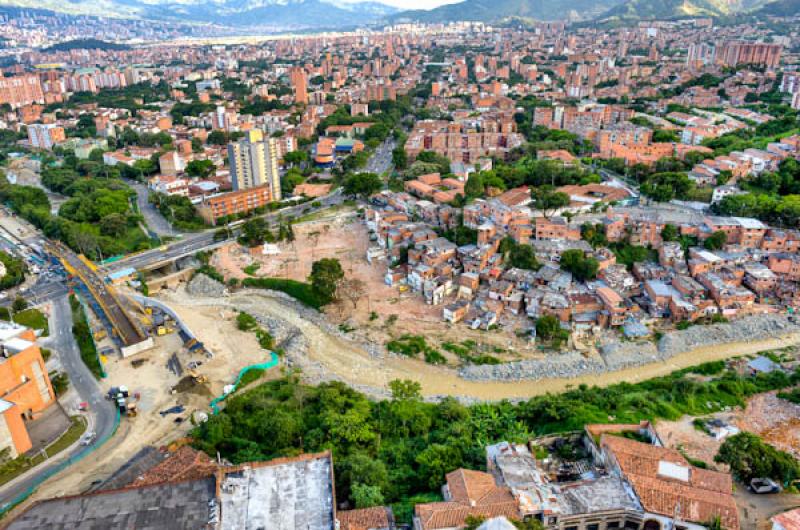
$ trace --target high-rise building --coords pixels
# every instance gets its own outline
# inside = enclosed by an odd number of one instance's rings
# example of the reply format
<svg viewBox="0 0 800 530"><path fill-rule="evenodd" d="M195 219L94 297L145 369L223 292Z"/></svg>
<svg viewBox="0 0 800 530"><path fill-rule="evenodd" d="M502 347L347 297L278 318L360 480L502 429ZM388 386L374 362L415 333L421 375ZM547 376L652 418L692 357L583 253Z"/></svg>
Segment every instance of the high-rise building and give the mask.
<svg viewBox="0 0 800 530"><path fill-rule="evenodd" d="M264 139L262 131L256 129L248 132L246 137L239 141L228 144L228 151L233 189L237 191L264 185L268 185L274 202L281 199L280 178L278 168L278 155L279 149L275 138Z"/></svg>
<svg viewBox="0 0 800 530"><path fill-rule="evenodd" d="M782 45L778 44L758 42L736 41L728 41L723 44L717 49L716 56L716 63L724 66L733 67L742 64L749 64L761 66L772 67L778 66L780 59L782 49Z"/></svg>
<svg viewBox="0 0 800 530"><path fill-rule="evenodd" d="M294 92L294 99L295 103L304 104L308 104L307 82L306 73L302 67L292 67L290 75L290 79Z"/></svg>
<svg viewBox="0 0 800 530"><path fill-rule="evenodd" d="M712 44L704 43L694 44L694 43L689 46L687 54L687 64L692 65L702 64L703 65L714 64L716 53L716 47Z"/></svg>
<svg viewBox="0 0 800 530"><path fill-rule="evenodd" d="M45 101L40 80L38 76L30 74L8 77L3 77L0 72L0 104L8 104L13 108L36 103L44 103Z"/></svg>

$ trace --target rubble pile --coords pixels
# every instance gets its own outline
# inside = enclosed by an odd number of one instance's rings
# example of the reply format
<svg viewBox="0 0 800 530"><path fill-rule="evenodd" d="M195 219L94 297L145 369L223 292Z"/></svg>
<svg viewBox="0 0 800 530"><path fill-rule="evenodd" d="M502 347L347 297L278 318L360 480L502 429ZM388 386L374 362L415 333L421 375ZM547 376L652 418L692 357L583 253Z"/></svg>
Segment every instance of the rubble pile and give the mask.
<svg viewBox="0 0 800 530"><path fill-rule="evenodd" d="M190 295L200 297L220 297L225 295L227 291L223 284L202 273L197 273L188 284L186 290Z"/></svg>

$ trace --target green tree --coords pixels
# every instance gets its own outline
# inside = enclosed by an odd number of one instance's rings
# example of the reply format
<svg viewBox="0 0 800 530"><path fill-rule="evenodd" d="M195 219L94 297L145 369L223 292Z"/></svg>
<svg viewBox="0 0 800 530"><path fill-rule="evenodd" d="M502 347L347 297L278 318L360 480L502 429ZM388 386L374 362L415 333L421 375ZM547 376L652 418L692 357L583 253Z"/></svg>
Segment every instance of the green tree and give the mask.
<svg viewBox="0 0 800 530"><path fill-rule="evenodd" d="M202 153L203 151L203 144L201 139L197 137L193 137L191 140L191 145L193 154L194 153Z"/></svg>
<svg viewBox="0 0 800 530"><path fill-rule="evenodd" d="M127 232L128 226L127 219L125 215L118 213L113 213L101 218L100 223L100 232L104 235L117 238L122 236Z"/></svg>
<svg viewBox="0 0 800 530"><path fill-rule="evenodd" d="M208 134L207 142L212 145L216 145L220 146L228 143L228 135L223 131L217 129Z"/></svg>
<svg viewBox="0 0 800 530"><path fill-rule="evenodd" d="M450 161L447 157L438 154L432 151L422 151L417 157L417 161L436 165L439 173L443 175L450 173Z"/></svg>
<svg viewBox="0 0 800 530"><path fill-rule="evenodd" d="M704 241L704 247L709 250L717 250L722 249L727 242L727 234L721 230L716 231Z"/></svg>
<svg viewBox="0 0 800 530"><path fill-rule="evenodd" d="M434 443L428 446L418 454L415 460L420 469L420 476L431 490L436 490L444 483L444 479L446 474L462 466L463 461L463 457L460 450L455 446Z"/></svg>
<svg viewBox="0 0 800 530"><path fill-rule="evenodd" d="M547 212L553 213L554 211L569 205L570 201L569 195L563 192L558 192L550 186L542 186L534 191L534 203L536 208L541 211L546 218L550 216Z"/></svg>
<svg viewBox="0 0 800 530"><path fill-rule="evenodd" d="M481 174L477 172L473 172L468 177L464 189L465 194L469 198L477 198L483 196L485 189L484 183Z"/></svg>
<svg viewBox="0 0 800 530"><path fill-rule="evenodd" d="M599 263L595 258L587 257L581 249L571 249L561 253L560 267L569 272L579 281L587 281L595 278L599 267Z"/></svg>
<svg viewBox="0 0 800 530"><path fill-rule="evenodd" d="M718 453L715 457L715 461L729 465L732 473L740 480L748 484L752 478L769 478L784 484L788 483L800 477L800 467L797 461L793 456L766 443L757 435L747 432L742 432L726 439L720 447Z"/></svg>
<svg viewBox="0 0 800 530"><path fill-rule="evenodd" d="M308 278L313 290L324 304L329 303L334 300L339 284L344 277L344 272L338 259L332 258L324 258L313 263L311 272Z"/></svg>
<svg viewBox="0 0 800 530"><path fill-rule="evenodd" d="M363 172L365 173L357 173L348 175L343 182L343 188L345 193L352 196L368 197L379 191L383 185L382 179L376 173Z"/></svg>
<svg viewBox="0 0 800 530"><path fill-rule="evenodd" d="M517 244L512 247L509 252L509 266L517 268L531 270L538 270L541 266L541 265L536 258L533 247L528 244Z"/></svg>
<svg viewBox="0 0 800 530"><path fill-rule="evenodd" d="M677 241L680 236L679 232L676 226L671 224L665 224L665 225L661 232L661 236L662 240L666 242Z"/></svg>
<svg viewBox="0 0 800 530"><path fill-rule="evenodd" d="M421 398L421 383L409 379L401 380L396 379L389 382L389 385L393 399L398 400L417 400Z"/></svg>
<svg viewBox="0 0 800 530"><path fill-rule="evenodd" d="M264 242L269 242L273 241L273 237L265 220L261 217L255 217L245 222L242 226L241 236L239 238L239 242L244 245L252 248L264 244Z"/></svg>
<svg viewBox="0 0 800 530"><path fill-rule="evenodd" d="M12 303L12 309L15 313L23 311L28 307L28 303L22 296L17 296Z"/></svg>
<svg viewBox="0 0 800 530"><path fill-rule="evenodd" d="M308 160L308 152L301 150L295 150L285 154L283 158L284 162L293 166L304 163Z"/></svg>
<svg viewBox="0 0 800 530"><path fill-rule="evenodd" d="M210 160L191 160L186 166L186 173L190 176L205 179L215 172L215 168L214 163Z"/></svg>
<svg viewBox="0 0 800 530"><path fill-rule="evenodd" d="M408 164L408 157L405 150L402 146L398 146L392 150L392 161L395 168L399 170L403 170L407 168Z"/></svg>
<svg viewBox="0 0 800 530"><path fill-rule="evenodd" d="M354 483L352 487L351 497L355 505L356 510L376 506L382 506L384 503L384 497L381 491L377 486L372 486L358 483Z"/></svg>
<svg viewBox="0 0 800 530"><path fill-rule="evenodd" d="M544 340L551 340L557 337L561 329L560 322L554 315L544 315L536 319L536 324L535 324L537 336L538 337Z"/></svg>

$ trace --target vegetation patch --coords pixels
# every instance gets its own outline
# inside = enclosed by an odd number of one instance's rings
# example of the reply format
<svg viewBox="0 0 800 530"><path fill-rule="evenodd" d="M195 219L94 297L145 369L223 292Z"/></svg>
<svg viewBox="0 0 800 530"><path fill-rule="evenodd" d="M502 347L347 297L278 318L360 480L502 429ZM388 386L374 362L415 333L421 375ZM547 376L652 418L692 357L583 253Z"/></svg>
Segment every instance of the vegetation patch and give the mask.
<svg viewBox="0 0 800 530"><path fill-rule="evenodd" d="M267 382L228 400L226 409L193 431L194 445L212 455L220 454L236 463L331 449L335 455L337 502L355 503L359 484L376 488L386 503L398 506L399 520L411 503L437 494L446 474L459 467L482 469L485 464L485 445L501 441L526 442L538 435L579 430L591 423L637 423L642 420L677 419L685 415L705 415L728 407L743 406L747 398L757 393L788 388L800 382L800 374L775 373L743 376L730 369L721 369L713 362L638 383L620 383L601 388L582 385L565 393L537 396L516 405L507 401L464 406L451 397L434 404L422 401L419 384L411 381L391 381L392 398L375 402L339 381L307 386L294 376ZM420 354L427 344L414 336L394 341L398 351ZM708 380L699 381L697 375L714 373Z"/></svg>
<svg viewBox="0 0 800 530"><path fill-rule="evenodd" d="M47 336L49 333L48 321L45 315L37 309L32 308L13 314L13 321L21 325L37 330L41 330L43 336Z"/></svg>
<svg viewBox="0 0 800 530"><path fill-rule="evenodd" d="M71 419L71 425L59 439L45 449L44 454L40 452L31 457L25 455L21 455L14 459L8 460L8 448L0 453L0 461L5 456L5 461L0 466L0 485L5 484L34 467L41 463L47 458L51 458L76 442L86 430L87 426L86 422L82 416L73 416Z"/></svg>
<svg viewBox="0 0 800 530"><path fill-rule="evenodd" d="M25 266L24 261L13 256L5 252L0 251L0 261L5 267L6 272L4 276L0 277L0 290L5 290L20 284L24 280Z"/></svg>
<svg viewBox="0 0 800 530"><path fill-rule="evenodd" d="M92 335L88 320L81 304L77 297L73 294L69 298L73 319L72 331L78 345L80 352L81 358L94 376L98 379L105 377L105 372L100 361L98 353Z"/></svg>
<svg viewBox="0 0 800 530"><path fill-rule="evenodd" d="M294 280L275 278L247 278L242 281L242 286L249 287L273 290L283 292L291 296L306 305L315 309L320 309L324 304L323 302L310 284Z"/></svg>

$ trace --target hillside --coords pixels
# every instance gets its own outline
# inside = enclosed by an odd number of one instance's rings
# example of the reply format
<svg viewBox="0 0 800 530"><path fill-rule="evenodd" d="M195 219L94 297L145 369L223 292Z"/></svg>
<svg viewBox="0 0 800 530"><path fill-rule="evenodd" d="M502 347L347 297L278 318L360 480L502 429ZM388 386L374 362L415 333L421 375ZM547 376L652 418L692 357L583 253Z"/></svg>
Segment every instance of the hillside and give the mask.
<svg viewBox="0 0 800 530"><path fill-rule="evenodd" d="M611 9L600 18L604 20L615 19L631 20L652 19L664 19L697 16L724 16L742 12L756 7L763 2L756 0L629 0Z"/></svg>
<svg viewBox="0 0 800 530"><path fill-rule="evenodd" d="M487 0L466 0L460 3L445 5L429 11L419 10L401 12L393 16L392 20L413 20L423 22L477 21L488 22L493 22L512 17L541 20L576 20L592 18L619 4L622 0L500 0L495 1Z"/></svg>
<svg viewBox="0 0 800 530"><path fill-rule="evenodd" d="M765 15L768 16L797 16L800 12L800 0L777 0L766 5L752 14L759 16Z"/></svg>
<svg viewBox="0 0 800 530"><path fill-rule="evenodd" d="M0 0L0 6L43 9L66 14L106 17L134 18L191 23L210 23L237 26L264 27L275 29L351 27L376 22L396 12L395 8L375 1L347 4L336 4L331 0L161 0L79 0L67 2L56 0Z"/></svg>

